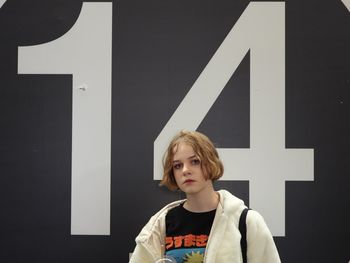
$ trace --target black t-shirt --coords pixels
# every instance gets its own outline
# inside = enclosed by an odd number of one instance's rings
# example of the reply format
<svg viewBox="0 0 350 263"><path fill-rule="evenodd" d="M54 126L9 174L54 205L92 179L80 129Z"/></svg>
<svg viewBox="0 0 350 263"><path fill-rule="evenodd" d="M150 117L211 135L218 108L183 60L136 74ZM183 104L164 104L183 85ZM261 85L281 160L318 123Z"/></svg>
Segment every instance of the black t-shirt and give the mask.
<svg viewBox="0 0 350 263"><path fill-rule="evenodd" d="M166 255L175 259L177 263L203 262L205 250L214 218L216 210L214 210L207 212L197 213L191 212L185 209L182 204L168 211L166 218L166 246L165 244Z"/></svg>

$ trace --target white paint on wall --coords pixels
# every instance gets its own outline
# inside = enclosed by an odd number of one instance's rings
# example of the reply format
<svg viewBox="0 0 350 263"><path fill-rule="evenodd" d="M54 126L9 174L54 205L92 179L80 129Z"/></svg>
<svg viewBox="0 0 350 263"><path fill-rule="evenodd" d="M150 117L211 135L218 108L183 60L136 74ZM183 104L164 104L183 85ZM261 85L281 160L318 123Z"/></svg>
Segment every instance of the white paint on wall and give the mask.
<svg viewBox="0 0 350 263"><path fill-rule="evenodd" d="M250 149L217 149L225 166L225 173L222 180L249 180L250 207L262 213L273 234L279 236L285 236L285 181L308 181L313 180L313 149L285 149L285 2L251 2L193 85L170 119L154 142L154 180L161 180L161 165L162 156L171 138L181 129L196 130L249 50L250 52Z"/></svg>
<svg viewBox="0 0 350 263"><path fill-rule="evenodd" d="M350 13L350 0L341 0L345 6L348 10Z"/></svg>
<svg viewBox="0 0 350 263"><path fill-rule="evenodd" d="M3 4L8 0L0 0L0 9L3 5Z"/></svg>
<svg viewBox="0 0 350 263"><path fill-rule="evenodd" d="M72 156L71 229L71 235L110 235L110 219L111 157L111 69L112 31L112 3L83 3L80 15L75 24L67 33L58 39L41 45L22 47L18 48L18 74L73 74L72 148Z"/></svg>

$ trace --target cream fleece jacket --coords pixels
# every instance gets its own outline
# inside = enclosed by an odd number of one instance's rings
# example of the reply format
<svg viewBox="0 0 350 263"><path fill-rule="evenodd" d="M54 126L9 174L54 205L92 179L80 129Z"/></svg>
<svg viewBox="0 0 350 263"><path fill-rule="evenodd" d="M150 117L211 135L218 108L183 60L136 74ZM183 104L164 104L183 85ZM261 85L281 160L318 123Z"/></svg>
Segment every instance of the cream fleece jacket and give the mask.
<svg viewBox="0 0 350 263"><path fill-rule="evenodd" d="M240 243L241 236L238 228L239 220L242 210L246 207L243 201L234 196L226 190L218 191L220 198L213 224L210 233L206 249L204 263L242 263L242 259ZM167 205L154 215L144 227L136 238L136 246L129 263L154 263L164 255L165 233L165 216L169 210L179 205L184 200L180 200ZM262 217L257 211L250 210L247 215L247 257L248 263L276 263L281 262L271 234Z"/></svg>

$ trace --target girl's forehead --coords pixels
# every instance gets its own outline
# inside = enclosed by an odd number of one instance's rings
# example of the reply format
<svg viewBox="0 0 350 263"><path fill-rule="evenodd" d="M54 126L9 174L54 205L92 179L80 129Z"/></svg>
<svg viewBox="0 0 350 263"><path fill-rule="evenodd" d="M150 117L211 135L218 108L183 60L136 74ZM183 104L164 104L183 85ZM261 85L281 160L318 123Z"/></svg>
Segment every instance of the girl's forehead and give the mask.
<svg viewBox="0 0 350 263"><path fill-rule="evenodd" d="M175 160L179 159L188 158L194 155L196 155L191 145L187 144L183 142L181 142L174 146L173 151L173 159Z"/></svg>

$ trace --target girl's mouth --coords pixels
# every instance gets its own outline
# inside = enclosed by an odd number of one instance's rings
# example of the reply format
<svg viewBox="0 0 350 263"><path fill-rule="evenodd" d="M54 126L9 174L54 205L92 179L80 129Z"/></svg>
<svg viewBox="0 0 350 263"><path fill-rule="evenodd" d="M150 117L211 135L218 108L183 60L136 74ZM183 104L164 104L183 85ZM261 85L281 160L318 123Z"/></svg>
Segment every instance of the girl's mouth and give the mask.
<svg viewBox="0 0 350 263"><path fill-rule="evenodd" d="M184 181L184 184L189 183L196 182L194 180L188 179Z"/></svg>

